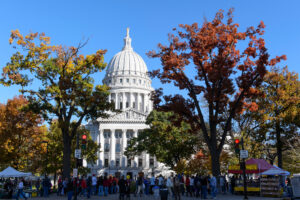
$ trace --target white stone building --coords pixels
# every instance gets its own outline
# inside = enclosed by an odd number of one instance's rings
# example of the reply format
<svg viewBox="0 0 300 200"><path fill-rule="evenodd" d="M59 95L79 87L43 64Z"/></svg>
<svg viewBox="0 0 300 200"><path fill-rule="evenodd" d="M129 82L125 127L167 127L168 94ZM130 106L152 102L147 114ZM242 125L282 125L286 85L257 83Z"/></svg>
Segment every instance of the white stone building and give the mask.
<svg viewBox="0 0 300 200"><path fill-rule="evenodd" d="M89 166L94 174L102 174L106 173L114 175L118 173L125 175L126 174L135 175L142 170L145 174L165 172L165 167L160 163L156 162L156 158L144 153L131 159L127 158L124 154L125 149L129 140L133 137L137 137L140 131L148 127L145 123L147 115L151 112L153 106L150 97L150 93L154 90L151 86L151 80L147 74L148 70L146 65L141 56L134 52L131 46L131 39L129 36L129 29L127 29L127 34L124 40L124 48L112 58L108 65L105 77L102 82L110 87L110 93L109 100L115 102L115 108L123 111L117 114L113 114L110 118L104 119L100 118L95 121L89 122L86 126L91 132L92 137L101 147L96 164Z"/></svg>

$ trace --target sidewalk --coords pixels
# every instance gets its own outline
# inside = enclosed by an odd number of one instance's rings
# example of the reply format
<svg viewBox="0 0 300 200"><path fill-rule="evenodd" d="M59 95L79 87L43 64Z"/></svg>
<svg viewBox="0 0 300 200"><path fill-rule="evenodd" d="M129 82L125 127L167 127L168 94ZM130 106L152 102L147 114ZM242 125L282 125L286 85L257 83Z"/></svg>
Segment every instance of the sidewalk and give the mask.
<svg viewBox="0 0 300 200"><path fill-rule="evenodd" d="M239 195L234 195L228 194L226 195L219 195L218 194L217 199L226 200L243 200L243 196ZM51 197L46 198L38 197L29 198L33 200L57 200L55 199L62 200L67 199L66 195L62 197L60 196L55 195L57 194L53 194L49 196ZM118 200L119 198L120 197L116 194L112 195L110 195L106 197L93 196L89 199L92 200L114 200ZM249 196L248 199L251 200L278 200L283 198L279 198L261 197ZM150 196L145 195L142 197L134 197L132 194L131 196L131 200L153 200L155 199L153 196L149 195ZM185 196L180 199L182 200L200 200L200 198L191 197L187 197ZM88 198L84 197L78 197L77 200L85 200Z"/></svg>

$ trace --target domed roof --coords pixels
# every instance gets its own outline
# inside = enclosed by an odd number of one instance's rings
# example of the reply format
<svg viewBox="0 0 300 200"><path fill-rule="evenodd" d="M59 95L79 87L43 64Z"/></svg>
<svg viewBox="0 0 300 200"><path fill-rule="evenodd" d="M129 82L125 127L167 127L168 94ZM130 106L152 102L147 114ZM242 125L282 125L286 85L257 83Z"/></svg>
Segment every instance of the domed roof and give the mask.
<svg viewBox="0 0 300 200"><path fill-rule="evenodd" d="M147 67L144 61L141 56L134 52L131 46L131 39L129 35L129 28L127 28L127 34L125 38L124 39L124 45L123 49L112 58L108 65L106 73L106 76L122 75L126 75L127 74L140 76L145 77L147 72L148 72Z"/></svg>

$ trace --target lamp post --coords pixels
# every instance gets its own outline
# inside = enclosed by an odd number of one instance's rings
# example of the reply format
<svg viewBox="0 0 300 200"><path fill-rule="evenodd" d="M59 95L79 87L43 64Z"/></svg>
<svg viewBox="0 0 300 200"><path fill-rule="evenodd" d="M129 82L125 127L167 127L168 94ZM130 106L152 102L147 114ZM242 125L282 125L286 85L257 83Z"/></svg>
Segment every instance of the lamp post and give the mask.
<svg viewBox="0 0 300 200"><path fill-rule="evenodd" d="M45 172L45 176L46 178L47 174L48 169L47 171L48 157L48 141L43 141L41 142L46 144L46 161Z"/></svg>

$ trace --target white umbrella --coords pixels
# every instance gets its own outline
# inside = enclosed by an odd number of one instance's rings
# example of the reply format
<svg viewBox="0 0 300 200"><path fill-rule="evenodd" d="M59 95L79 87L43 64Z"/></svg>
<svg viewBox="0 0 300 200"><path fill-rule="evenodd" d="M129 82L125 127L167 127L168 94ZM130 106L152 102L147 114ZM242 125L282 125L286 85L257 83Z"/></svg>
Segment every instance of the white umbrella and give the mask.
<svg viewBox="0 0 300 200"><path fill-rule="evenodd" d="M289 172L275 166L271 168L270 169L265 171L260 174L262 175L280 175L287 176L291 174Z"/></svg>
<svg viewBox="0 0 300 200"><path fill-rule="evenodd" d="M18 171L15 169L11 167L9 167L4 170L0 172L0 177L2 178L17 177L25 177L32 176L32 174L31 173L27 173Z"/></svg>

